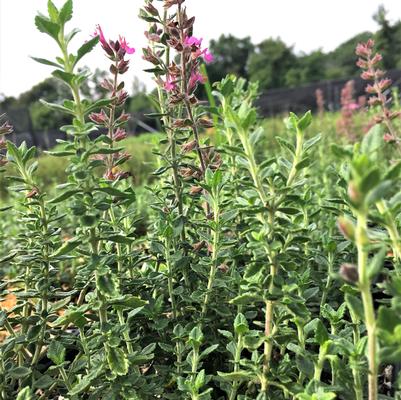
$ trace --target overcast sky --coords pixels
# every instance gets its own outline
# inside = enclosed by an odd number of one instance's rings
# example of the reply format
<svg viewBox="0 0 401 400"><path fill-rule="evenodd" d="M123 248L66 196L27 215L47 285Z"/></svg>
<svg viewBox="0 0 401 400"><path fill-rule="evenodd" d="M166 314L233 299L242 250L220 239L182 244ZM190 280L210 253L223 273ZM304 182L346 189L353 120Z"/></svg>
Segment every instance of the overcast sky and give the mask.
<svg viewBox="0 0 401 400"><path fill-rule="evenodd" d="M328 52L360 31L376 30L376 24L371 18L381 3L389 10L389 18L393 21L401 19L401 0L225 0L186 0L189 15L196 15L195 36L203 37L206 42L223 34L233 34L238 37L251 36L253 42L257 43L268 37L280 37L288 44L294 46L296 52L308 52L321 48ZM8 96L17 95L49 76L51 68L36 63L27 56L31 55L46 58L53 58L57 50L50 38L38 32L34 24L34 17L38 9L45 14L47 0L0 0L0 92ZM117 38L119 33L125 35L129 43L138 50L131 59L130 79L134 75L145 81L148 87L152 85L148 75L141 70L149 66L141 58L141 49L146 43L143 34L147 24L137 18L138 11L142 4L143 0L74 0L74 19L68 23L69 28L79 27L81 31L74 42L76 48L90 37L97 22L103 27L106 37ZM109 66L99 46L84 62L92 69L98 68L105 69ZM53 0L59 7L63 0Z"/></svg>

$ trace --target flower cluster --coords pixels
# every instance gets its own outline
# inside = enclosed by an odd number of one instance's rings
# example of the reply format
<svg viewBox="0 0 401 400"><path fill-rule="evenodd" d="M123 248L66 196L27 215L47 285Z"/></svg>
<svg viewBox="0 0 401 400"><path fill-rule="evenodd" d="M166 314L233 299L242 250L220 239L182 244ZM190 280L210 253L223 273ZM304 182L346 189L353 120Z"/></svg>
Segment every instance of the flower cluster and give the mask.
<svg viewBox="0 0 401 400"><path fill-rule="evenodd" d="M388 90L393 82L390 79L385 77L385 71L381 70L378 66L382 59L382 55L374 51L374 41L370 39L365 43L359 43L356 48L356 54L359 58L356 64L362 69L361 78L367 81L372 81L372 83L366 86L366 92L372 96L369 99L369 105L374 106L379 106L381 109L381 113L375 117L375 122L380 123L384 122L389 132L386 133L384 137L386 141L396 141L396 136L391 121L400 116L400 111L391 111L388 107L388 103L392 100L388 96Z"/></svg>
<svg viewBox="0 0 401 400"><path fill-rule="evenodd" d="M4 138L4 136L13 132L13 128L9 123L8 121L7 121L0 125L0 151L5 149L6 147L6 141ZM0 153L0 167L5 165L6 163L7 165L7 160L5 156L4 155ZM1 114L0 118L3 117Z"/></svg>
<svg viewBox="0 0 401 400"><path fill-rule="evenodd" d="M360 106L354 99L354 81L350 79L344 86L341 91L341 116L337 123L337 127L340 132L350 138L353 136L354 126L353 119L355 111L359 110Z"/></svg>
<svg viewBox="0 0 401 400"><path fill-rule="evenodd" d="M123 106L128 98L128 94L124 89L124 81L118 82L118 75L124 74L129 69L129 60L125 59L126 54L133 54L136 50L130 47L124 37L120 36L118 41L106 40L101 27L97 24L95 35L99 37L100 42L109 59L113 62L109 68L113 78L104 80L101 85L110 95L110 104L106 109L104 108L99 112L90 114L89 117L92 121L101 127L107 129L109 146L112 149L115 143L127 138L127 133L121 126L128 121L130 115L122 111L118 117L116 114L118 108ZM117 151L107 155L96 155L100 159L106 164L106 171L103 178L112 181L125 178L129 176L129 174L120 170L118 166L130 158L129 153Z"/></svg>
<svg viewBox="0 0 401 400"><path fill-rule="evenodd" d="M190 177L201 180L208 165L208 150L201 148L199 141L199 129L212 127L211 121L202 117L197 107L198 101L195 94L199 84L205 83L206 78L201 71L201 64L213 62L213 56L208 49L202 46L203 39L193 35L194 17L188 17L185 8L180 6L186 0L164 0L165 11L173 6L177 8L175 12L162 18L157 8L153 5L152 1L148 1L141 13L142 18L153 23L145 34L150 43L149 47L143 49L143 58L156 67L148 71L155 73L155 79L160 92L164 94L162 107L169 114L168 129L172 129L185 135L192 131L193 138L187 137L181 148L183 154L193 151L197 152L200 163L199 167L178 169L177 174L182 176L186 179ZM182 106L185 111L177 113L178 105Z"/></svg>
<svg viewBox="0 0 401 400"><path fill-rule="evenodd" d="M321 118L324 114L325 108L325 103L324 94L322 89L318 88L315 92L316 104L318 109L318 113Z"/></svg>
<svg viewBox="0 0 401 400"><path fill-rule="evenodd" d="M203 84L206 78L201 73L199 69L201 61L208 63L213 62L213 55L209 52L208 48L202 48L202 44L203 38L197 38L191 34L193 28L194 18L188 18L185 11L180 9L178 14L166 21L164 29L160 29L155 22L145 34L150 42L160 43L162 34L166 33L168 38L166 42L167 46L179 53L181 57L180 66L173 60L167 66L162 59L163 51L158 51L150 47L143 49L143 58L162 69L164 78L157 76L156 83L166 91L175 93L178 97L173 100L173 104L179 102L182 95L189 96L195 91L199 83ZM159 16L158 10L150 2L144 8L150 15ZM184 1L165 1L164 8L168 8L175 4L181 5Z"/></svg>

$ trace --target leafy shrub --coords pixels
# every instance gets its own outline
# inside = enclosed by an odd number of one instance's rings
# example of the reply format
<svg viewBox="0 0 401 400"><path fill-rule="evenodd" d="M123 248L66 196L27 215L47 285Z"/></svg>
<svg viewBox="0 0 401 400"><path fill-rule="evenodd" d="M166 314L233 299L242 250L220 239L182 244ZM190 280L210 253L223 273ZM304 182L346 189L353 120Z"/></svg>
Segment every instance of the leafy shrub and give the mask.
<svg viewBox="0 0 401 400"><path fill-rule="evenodd" d="M121 35L117 41L107 40L99 25L94 36L71 55L69 46L74 33L66 33L65 25L72 17L72 0L68 0L60 10L49 0L47 16L37 15L36 26L57 42L61 55L54 60L36 59L57 69L52 73L70 89L73 99L45 105L70 117L72 123L62 128L70 138L37 162L34 149L2 140L12 129L6 122L1 127L1 166L7 166L14 207L3 209L2 258L4 281L0 288L3 299L0 317L3 341L0 346L0 394L3 399L40 399L66 397L73 399L298 399L375 399L400 395L396 369L401 359L401 249L399 229L401 163L399 159L397 109L390 109L386 90L390 85L379 68L372 40L357 47L364 78L373 82L367 89L376 123L360 142L350 144L345 136L333 143L335 132L315 132L327 128L324 114L313 126L310 111L301 116L290 113L276 135L265 135L266 124L259 119L254 104L258 86L229 75L215 86L216 107L209 107L196 99L197 87L206 81L200 67L214 58L193 33L194 18L189 18L183 0L164 0L163 13L149 0L139 14L150 25L146 35L151 44L143 51L155 77L162 133L154 138L160 141L152 157L145 137L129 140L123 127L128 118L123 109L127 97L122 79L134 50ZM105 83L106 97L94 101L82 97L82 88L89 72L77 69L77 63L99 43L111 63ZM51 192L45 192L39 168L55 156L66 175ZM134 191L130 168L135 168L137 183L148 184ZM216 121L213 136L205 134L212 126L211 113ZM91 140L93 131L107 132ZM144 166L156 169L150 177ZM43 171L47 179L57 171Z"/></svg>

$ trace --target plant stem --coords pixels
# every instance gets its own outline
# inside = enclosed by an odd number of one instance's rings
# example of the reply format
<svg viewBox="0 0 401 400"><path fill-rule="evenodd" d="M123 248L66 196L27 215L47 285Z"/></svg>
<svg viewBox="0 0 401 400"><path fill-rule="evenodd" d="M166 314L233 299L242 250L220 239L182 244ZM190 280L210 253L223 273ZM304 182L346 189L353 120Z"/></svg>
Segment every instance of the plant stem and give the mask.
<svg viewBox="0 0 401 400"><path fill-rule="evenodd" d="M385 225L392 243L392 247L394 254L394 259L396 260L395 267L397 274L401 276L401 272L399 263L401 260L401 242L397 227L395 221L390 212L384 200L382 200L378 202L377 201L376 205L380 213L384 217Z"/></svg>
<svg viewBox="0 0 401 400"><path fill-rule="evenodd" d="M355 396L356 400L363 400L363 390L361 376L360 371L357 366L356 366L352 364L356 364L351 360L351 366L354 382L354 386ZM352 313L351 312L351 317L353 320L353 336L354 346L355 346L359 343L360 339L359 325L356 320L354 321Z"/></svg>
<svg viewBox="0 0 401 400"><path fill-rule="evenodd" d="M240 364L242 348L243 335L239 334L237 340L236 348L235 352L234 361L234 372L238 372L240 367L239 362ZM240 381L234 381L230 392L229 399L227 400L235 400L236 398L238 389L240 385Z"/></svg>
<svg viewBox="0 0 401 400"><path fill-rule="evenodd" d="M367 228L367 213L363 210L358 212L357 217L357 223L355 235L358 254L359 289L361 292L362 301L364 310L365 322L368 338L368 357L369 371L368 382L369 400L377 400L378 394L378 386L377 382L378 376L377 342L376 323L374 309L373 300L370 288L371 284L368 274L367 267L368 253L366 247L368 243Z"/></svg>
<svg viewBox="0 0 401 400"><path fill-rule="evenodd" d="M201 314L201 321L203 321L206 315L211 292L212 290L218 265L218 257L220 237L220 188L216 188L212 189L211 197L212 199L212 207L214 223L213 232L213 245L211 262L208 281L206 293L203 304Z"/></svg>
<svg viewBox="0 0 401 400"><path fill-rule="evenodd" d="M173 280L174 273L170 253L170 242L169 238L166 238L165 242L165 246L166 250L165 253L166 264L168 272L168 289L170 301L171 302L172 314L174 321L177 317L177 311L174 293Z"/></svg>

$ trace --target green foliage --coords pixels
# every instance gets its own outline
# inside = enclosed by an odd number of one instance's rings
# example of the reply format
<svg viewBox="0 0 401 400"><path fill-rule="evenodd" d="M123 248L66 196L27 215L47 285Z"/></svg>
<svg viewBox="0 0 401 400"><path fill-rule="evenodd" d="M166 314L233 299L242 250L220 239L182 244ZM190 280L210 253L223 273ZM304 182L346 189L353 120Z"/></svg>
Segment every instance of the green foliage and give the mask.
<svg viewBox="0 0 401 400"><path fill-rule="evenodd" d="M68 122L62 128L69 137L45 155L36 155L36 149L7 142L3 182L7 183L11 208L2 207L0 225L2 279L0 321L0 397L5 399L86 398L90 399L245 400L300 399L304 400L357 399L397 398L397 376L387 377L390 364L400 363L401 331L400 162L398 144L383 141L384 128L378 124L354 145L335 133L335 115L289 114L285 120L261 120L253 103L258 94L257 84L229 75L215 86L216 107L210 108L160 87L157 96L161 133L117 141L112 139L122 124L115 97L121 73L113 72L114 88L102 97L81 98L88 73L77 69L78 53L70 55L71 33L63 36L65 22L72 18L72 3L68 0L60 10L49 0L47 17L37 17L38 28L56 41L60 49L55 75L72 94L63 102L49 99L50 115L59 111ZM166 24L154 3L148 1L140 15L164 28ZM188 33L182 23L183 9L178 5L165 12L181 35ZM109 119L106 133L93 134L102 126L91 113L101 110ZM171 42L164 37L156 46L167 64ZM185 57L176 59L181 70L194 67ZM211 131L208 114L212 111L218 124ZM394 119L394 131L398 132L401 124Z"/></svg>

